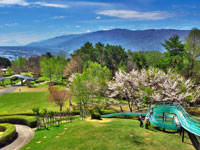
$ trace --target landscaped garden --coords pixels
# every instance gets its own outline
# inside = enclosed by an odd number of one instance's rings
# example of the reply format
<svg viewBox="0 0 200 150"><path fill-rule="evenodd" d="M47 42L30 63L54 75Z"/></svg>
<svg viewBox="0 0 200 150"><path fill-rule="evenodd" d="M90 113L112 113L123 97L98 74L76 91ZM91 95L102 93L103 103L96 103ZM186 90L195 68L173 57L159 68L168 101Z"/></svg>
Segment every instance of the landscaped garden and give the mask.
<svg viewBox="0 0 200 150"><path fill-rule="evenodd" d="M139 123L137 120L125 119L104 119L100 121L95 120L75 121L63 124L59 127L53 127L48 130L35 131L35 135L31 142L21 149L22 150L30 149L53 150L61 150L65 149L74 150L80 150L84 149L91 150L95 149L98 150L127 150L131 149L138 150L161 150L159 149L168 150L170 149L179 150L185 149L190 150L194 149L190 142L190 141L187 137L184 143L181 142L181 136L177 133L172 133L164 132L152 127L148 130L139 127Z"/></svg>
<svg viewBox="0 0 200 150"><path fill-rule="evenodd" d="M75 52L69 60L63 55L56 56L49 53L32 59L27 59L20 57L12 62L12 66L13 72L34 76L34 81L31 81L31 87L20 86L16 87L9 93L3 93L0 96L0 123L22 124L34 128L35 135L31 141L21 149L55 150L70 149L74 150L83 149L134 149L138 150L183 149L193 149L193 144L199 140L195 137L200 135L198 124L198 119L188 114L185 109L196 115L199 111L197 106L200 98L200 86L196 76L191 76L198 65L199 60L193 60L196 66L186 72L181 68L190 66L188 61L192 58L184 53L184 46L176 35L163 43L167 51L154 60L149 59L149 52L145 54L127 52L120 46L105 45L99 42L94 46L88 42ZM2 130L5 140L13 140L15 132L15 127L5 124L12 129L8 137L13 138L6 138L6 130ZM145 128L151 122L149 129L140 128L143 119L141 113L145 116ZM177 131L182 131L182 127L189 132L189 137L182 132L182 138ZM115 118L105 119L107 114L112 114ZM34 68L26 63L35 64ZM180 61L183 57L188 60ZM129 112L123 115L117 116L125 112ZM157 104L164 101L163 105ZM155 52L151 52L153 57ZM140 115L139 121L136 119ZM177 117L179 122L176 124ZM190 34L194 34L192 30ZM20 80L16 79L16 83Z"/></svg>

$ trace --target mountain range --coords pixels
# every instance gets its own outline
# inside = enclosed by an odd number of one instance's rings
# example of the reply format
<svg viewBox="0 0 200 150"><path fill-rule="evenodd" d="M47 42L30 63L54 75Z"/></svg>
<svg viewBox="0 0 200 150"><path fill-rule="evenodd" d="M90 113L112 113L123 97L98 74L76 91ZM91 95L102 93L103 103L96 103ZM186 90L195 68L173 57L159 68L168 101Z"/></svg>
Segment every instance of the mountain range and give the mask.
<svg viewBox="0 0 200 150"><path fill-rule="evenodd" d="M158 29L138 30L116 29L112 29L114 30L99 31L87 33L67 35L64 35L45 40L40 41L31 43L25 46L21 46L15 47L16 46L8 47L0 47L0 56L4 55L8 55L7 52L9 52L9 55L13 55L16 57L21 52L22 52L24 56L37 55L39 55L48 51L49 51L56 54L59 50L64 50L68 55L74 51L75 50L80 48L86 42L90 42L94 44L98 42L100 42L106 44L116 45L120 45L127 50L129 49L132 51L142 51L157 50L163 52L164 48L162 47L161 43L168 39L175 34L179 35L180 39L183 40L187 36L190 31L188 30L165 29Z"/></svg>

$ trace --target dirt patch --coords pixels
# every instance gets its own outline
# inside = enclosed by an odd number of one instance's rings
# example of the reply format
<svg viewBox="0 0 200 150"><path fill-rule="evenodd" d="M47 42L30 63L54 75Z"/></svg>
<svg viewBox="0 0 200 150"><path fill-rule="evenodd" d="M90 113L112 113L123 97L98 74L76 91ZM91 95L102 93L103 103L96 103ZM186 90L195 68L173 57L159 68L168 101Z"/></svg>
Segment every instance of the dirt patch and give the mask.
<svg viewBox="0 0 200 150"><path fill-rule="evenodd" d="M135 136L135 133L132 133L128 136L131 138L135 138L136 134Z"/></svg>
<svg viewBox="0 0 200 150"><path fill-rule="evenodd" d="M59 136L54 137L57 139L61 137Z"/></svg>
<svg viewBox="0 0 200 150"><path fill-rule="evenodd" d="M14 93L21 92L46 92L49 90L46 88L29 88L24 86L20 86L18 87L13 91Z"/></svg>
<svg viewBox="0 0 200 150"><path fill-rule="evenodd" d="M145 138L146 141L151 141L153 139L149 138Z"/></svg>
<svg viewBox="0 0 200 150"><path fill-rule="evenodd" d="M106 122L111 122L112 120L113 119L107 118L102 118L102 120L98 120L89 118L86 118L86 121L95 122L103 123Z"/></svg>
<svg viewBox="0 0 200 150"><path fill-rule="evenodd" d="M66 132L63 132L59 133L59 135L64 135L65 133Z"/></svg>
<svg viewBox="0 0 200 150"><path fill-rule="evenodd" d="M113 120L108 118L104 118L101 120L99 120L88 118L85 120L94 124L92 125L95 127L101 127L107 125L102 123L110 122Z"/></svg>
<svg viewBox="0 0 200 150"><path fill-rule="evenodd" d="M40 142L42 141L39 141L35 143L39 144L42 143Z"/></svg>

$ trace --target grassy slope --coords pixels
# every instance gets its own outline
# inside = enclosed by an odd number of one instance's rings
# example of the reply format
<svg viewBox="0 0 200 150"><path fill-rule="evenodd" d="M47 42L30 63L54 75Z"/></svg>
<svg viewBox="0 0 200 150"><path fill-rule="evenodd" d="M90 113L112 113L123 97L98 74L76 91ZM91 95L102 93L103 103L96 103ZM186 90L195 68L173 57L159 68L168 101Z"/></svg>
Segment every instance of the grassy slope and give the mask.
<svg viewBox="0 0 200 150"><path fill-rule="evenodd" d="M49 103L48 100L48 92L27 93L20 92L22 93L12 93L4 94L0 96L0 113L3 114L23 113L32 113L32 108L36 108L37 107L42 109L45 108L49 110L59 111L58 107L53 103Z"/></svg>
<svg viewBox="0 0 200 150"><path fill-rule="evenodd" d="M185 139L186 143L181 143L181 136L178 135L178 133L174 134L175 133L168 133L156 130L153 127L150 131L139 127L139 122L135 120L115 119L111 119L111 122L95 121L75 121L72 123L68 123L59 127L55 127L50 129L51 130L36 131L35 135L32 141L27 145L20 150L28 149L47 150L61 150L65 149L72 150L107 150L129 150L131 149L138 150L193 150L194 149L192 145L187 143L190 143L188 138Z"/></svg>

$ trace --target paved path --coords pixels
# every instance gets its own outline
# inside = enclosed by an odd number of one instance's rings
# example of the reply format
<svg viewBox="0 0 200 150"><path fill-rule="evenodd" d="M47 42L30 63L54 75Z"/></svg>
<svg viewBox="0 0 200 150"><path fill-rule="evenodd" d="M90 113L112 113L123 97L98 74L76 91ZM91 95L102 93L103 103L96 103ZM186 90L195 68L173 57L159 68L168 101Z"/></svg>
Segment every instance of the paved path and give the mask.
<svg viewBox="0 0 200 150"><path fill-rule="evenodd" d="M18 87L14 86L12 86L7 88L3 91L1 93L0 91L0 95L4 94L5 93L10 93L16 89Z"/></svg>
<svg viewBox="0 0 200 150"><path fill-rule="evenodd" d="M16 130L18 134L18 137L10 144L2 148L1 150L17 150L28 143L32 138L34 136L34 132L30 127L23 125L14 125L16 126Z"/></svg>
<svg viewBox="0 0 200 150"><path fill-rule="evenodd" d="M12 86L7 88L1 92L0 91L0 95L4 94L5 93L10 93L14 91L20 84L21 86L21 82L18 83Z"/></svg>

